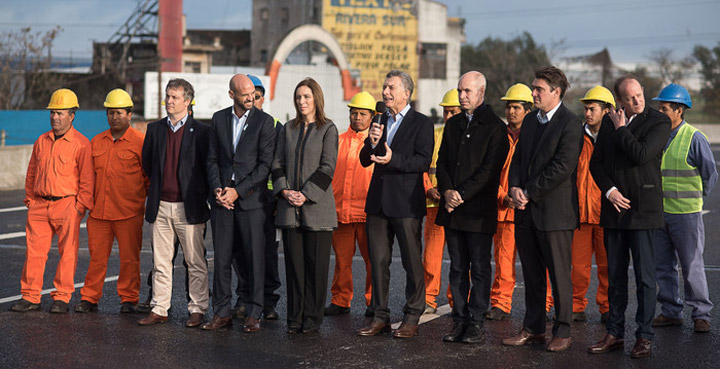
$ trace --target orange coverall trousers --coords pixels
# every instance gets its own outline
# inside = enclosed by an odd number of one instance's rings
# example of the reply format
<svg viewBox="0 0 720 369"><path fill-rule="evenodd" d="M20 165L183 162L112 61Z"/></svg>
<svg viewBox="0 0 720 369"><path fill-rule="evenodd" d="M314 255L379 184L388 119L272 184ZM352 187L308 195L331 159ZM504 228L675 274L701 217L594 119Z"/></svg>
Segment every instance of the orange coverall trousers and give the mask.
<svg viewBox="0 0 720 369"><path fill-rule="evenodd" d="M58 249L60 257L53 282L56 291L50 292L53 299L68 303L75 289L74 282L79 244L79 228L82 216L75 208L76 196L69 196L56 201L51 201L40 198L32 203L28 209L26 228L26 257L21 279L21 292L24 299L32 303L40 303L44 272L54 233L58 235Z"/></svg>
<svg viewBox="0 0 720 369"><path fill-rule="evenodd" d="M494 244L495 274L490 296L491 306L499 308L506 313L510 313L512 305L512 295L514 290L516 278L515 265L517 252L516 251L514 231L515 229L513 222L498 222L497 232L494 236ZM552 292L551 284L548 277L547 285L546 310L549 312L553 305Z"/></svg>
<svg viewBox="0 0 720 369"><path fill-rule="evenodd" d="M596 297L596 302L601 314L609 311L608 292L608 261L603 239L603 228L595 224L581 223L580 229L575 230L572 246L572 270L571 275L573 286L573 312L581 312L586 309L588 302L586 296L591 278L592 258L594 252L595 258L598 269L597 273L599 282Z"/></svg>
<svg viewBox="0 0 720 369"><path fill-rule="evenodd" d="M370 304L372 291L371 280L371 270L368 253L367 242L366 226L365 222L358 222L354 223L338 223L338 228L333 232L332 239L332 244L335 255L335 265L333 279L331 289L331 303L343 307L350 307L353 296L353 288L352 267L355 250L356 241L361 255L364 261L366 270L365 291L364 297L366 306Z"/></svg>
<svg viewBox="0 0 720 369"><path fill-rule="evenodd" d="M85 280L85 284L81 291L81 299L97 304L101 297L107 270L107 264L112 249L113 239L117 238L120 262L120 268L117 286L117 292L122 302L139 303L139 291L141 282L140 275L140 252L142 245L142 237L143 215L141 214L131 218L122 220L102 220L91 217L87 220L88 241L90 256L90 261Z"/></svg>
<svg viewBox="0 0 720 369"><path fill-rule="evenodd" d="M426 304L434 308L437 307L436 299L440 291L442 268L443 255L445 240L444 228L435 224L435 220L438 212L439 207L427 207L427 212L424 231L424 236L425 246L423 254L424 277L426 292ZM449 288L448 287L447 296L449 302L452 301Z"/></svg>

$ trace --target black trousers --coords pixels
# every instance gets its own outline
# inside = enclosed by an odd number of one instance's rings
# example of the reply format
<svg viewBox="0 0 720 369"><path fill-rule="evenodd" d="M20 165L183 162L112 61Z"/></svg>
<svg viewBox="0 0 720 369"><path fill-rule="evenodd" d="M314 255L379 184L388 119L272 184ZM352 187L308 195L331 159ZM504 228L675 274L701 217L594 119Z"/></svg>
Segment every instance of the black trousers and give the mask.
<svg viewBox="0 0 720 369"><path fill-rule="evenodd" d="M243 266L246 270L248 293L246 300L247 316L259 319L263 310L265 263L265 236L262 228L264 220L264 213L263 209L243 210L236 205L235 209L231 210L213 204L213 215L212 219L214 252L213 300L214 314L223 317L231 316L232 286L232 266L235 259L240 257L243 261Z"/></svg>
<svg viewBox="0 0 720 369"><path fill-rule="evenodd" d="M625 324L625 313L628 303L628 271L630 254L632 256L636 283L638 307L636 313L635 320L638 326L636 333L637 338L653 339L654 333L651 325L654 317L656 306L656 295L655 262L653 245L655 230L622 230L605 228L604 233L604 241L608 259L608 274L609 286L608 293L610 310L606 326L608 333L620 338L624 338Z"/></svg>
<svg viewBox="0 0 720 369"><path fill-rule="evenodd" d="M287 321L289 327L301 327L305 329L321 326L324 316L324 308L327 292L330 254L332 238L332 231L311 231L298 228L288 228L283 230L283 242L285 258L287 289Z"/></svg>
<svg viewBox="0 0 720 369"><path fill-rule="evenodd" d="M264 310L274 309L279 301L280 295L276 292L281 286L278 268L278 251L279 243L276 239L275 216L274 217L275 203L270 206L265 208L265 219L263 227L265 238L265 267L264 290L264 299L263 306ZM247 269L243 264L243 257L237 257L233 262L233 267L237 277L237 283L236 290L237 298L236 307L246 303L248 299L247 276L246 277Z"/></svg>
<svg viewBox="0 0 720 369"><path fill-rule="evenodd" d="M451 263L449 277L450 288L453 298L452 318L455 323L470 323L482 325L484 321L484 313L488 310L490 293L492 281L491 261L492 255L492 234L454 230L445 227L445 234Z"/></svg>
<svg viewBox="0 0 720 369"><path fill-rule="evenodd" d="M389 310L388 306L390 273L390 265L392 261L392 247L396 236L399 244L403 268L406 273L406 284L405 291L406 303L403 309L405 316L403 321L408 323L417 324L425 308L425 295L424 272L422 261L422 218L390 218L380 215L368 215L366 222L368 241L368 253L371 266L372 282L372 300L371 305L375 311L374 320L385 323L389 322Z"/></svg>
<svg viewBox="0 0 720 369"><path fill-rule="evenodd" d="M516 221L515 234L516 245L521 261L525 286L526 312L523 327L533 334L540 334L545 332L546 320L546 270L549 274L555 310L555 316L552 329L553 337L569 338L572 313L572 289L571 270L572 260L571 255L572 241L574 230L540 231L534 225L529 210L515 212Z"/></svg>

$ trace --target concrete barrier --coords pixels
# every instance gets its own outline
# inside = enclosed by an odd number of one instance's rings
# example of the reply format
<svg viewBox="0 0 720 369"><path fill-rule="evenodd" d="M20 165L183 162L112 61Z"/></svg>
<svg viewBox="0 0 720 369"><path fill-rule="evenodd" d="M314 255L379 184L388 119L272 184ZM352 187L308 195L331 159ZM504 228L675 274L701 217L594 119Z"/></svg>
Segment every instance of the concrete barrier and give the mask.
<svg viewBox="0 0 720 369"><path fill-rule="evenodd" d="M33 145L19 145L17 146L8 146L0 147L0 190L15 190L24 188L28 164L32 153Z"/></svg>

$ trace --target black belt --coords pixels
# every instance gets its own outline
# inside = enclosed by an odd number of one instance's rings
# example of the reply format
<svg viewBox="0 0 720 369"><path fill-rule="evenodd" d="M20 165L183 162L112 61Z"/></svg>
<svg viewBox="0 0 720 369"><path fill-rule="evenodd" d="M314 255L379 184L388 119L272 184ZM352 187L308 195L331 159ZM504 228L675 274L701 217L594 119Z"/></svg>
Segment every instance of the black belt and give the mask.
<svg viewBox="0 0 720 369"><path fill-rule="evenodd" d="M48 201L57 201L63 199L67 197L74 196L72 195L68 195L64 196L42 196L40 197Z"/></svg>

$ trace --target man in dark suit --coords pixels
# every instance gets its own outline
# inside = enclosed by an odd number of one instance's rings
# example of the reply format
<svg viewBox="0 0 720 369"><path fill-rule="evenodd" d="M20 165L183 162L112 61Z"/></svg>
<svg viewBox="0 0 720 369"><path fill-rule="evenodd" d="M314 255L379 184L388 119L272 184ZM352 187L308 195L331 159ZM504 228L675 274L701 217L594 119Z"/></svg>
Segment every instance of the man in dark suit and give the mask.
<svg viewBox="0 0 720 369"><path fill-rule="evenodd" d="M486 82L484 75L473 70L462 76L458 83L459 101L463 112L450 118L446 124L438 155L437 166L438 189L443 195L440 200L440 209L435 223L444 226L451 262L449 282L454 301L452 315L454 326L451 332L443 337L444 342L482 343L484 338L483 330L484 314L488 309L492 276L490 261L492 257L492 239L497 227L497 193L502 169L509 147L506 125L484 101Z"/></svg>
<svg viewBox="0 0 720 369"><path fill-rule="evenodd" d="M167 83L165 103L168 117L148 124L142 151L143 168L150 181L146 206L145 218L152 226L153 260L154 260L152 309L149 315L138 322L143 326L167 321L167 315L171 300L173 268L173 257L176 240L179 240L188 269L188 290L190 298L188 305L190 317L186 323L186 327L196 327L202 325L208 306L208 276L204 240L205 225L210 215L207 199L209 191L206 176L206 168L209 127L193 119L188 113L188 108L194 97L194 89L190 83L182 79L172 79Z"/></svg>
<svg viewBox="0 0 720 369"><path fill-rule="evenodd" d="M403 310L405 316L401 325L394 333L395 338L408 338L416 335L419 321L425 306L424 271L422 261L422 219L426 213L423 179L423 172L428 170L432 157L434 138L432 120L411 108L409 103L414 87L412 79L407 73L394 69L386 75L382 93L388 112L382 116L380 123L373 122L363 148L359 154L362 166L375 165L366 200L368 249L371 266L373 295L371 304L374 310L374 318L371 324L358 332L362 337L390 332L388 301L392 246L396 237L400 248L402 261L406 274L406 304Z"/></svg>
<svg viewBox="0 0 720 369"><path fill-rule="evenodd" d="M545 342L545 327L546 269L549 273L555 307L555 317L552 331L553 337L546 349L553 352L567 350L570 345L570 326L572 309L571 254L573 232L579 223L578 202L575 172L583 141L581 121L560 102L569 86L565 74L556 67L548 66L536 70L532 85L534 106L538 109L525 117L519 141L510 168L509 179L510 195L515 203L516 244L521 261L525 286L526 312L522 330L518 335L503 340L503 344L513 346Z"/></svg>
<svg viewBox="0 0 720 369"><path fill-rule="evenodd" d="M266 186L273 154L275 138L272 117L253 106L255 89L251 79L242 74L236 74L230 81L229 95L234 105L213 114L210 132L207 167L209 186L214 195L212 221L214 252L213 306L214 314L212 321L203 325L202 329L215 330L231 324L232 276L233 257L240 255L247 271L237 271L245 274L248 292L245 303L247 314L243 330L247 333L260 331L260 318L263 310L265 265L265 236L263 226L265 215L262 194Z"/></svg>
<svg viewBox="0 0 720 369"><path fill-rule="evenodd" d="M636 343L631 353L632 358L648 357L651 352L651 341L654 334L651 326L656 306L655 263L653 245L655 230L664 225L661 167L662 153L670 135L671 123L668 117L657 110L646 108L643 88L635 77L628 75L617 80L614 87L617 100L621 108L610 112L604 117L590 164L591 173L602 194L600 226L604 227L604 239L608 260L609 297L610 313L606 323L607 333L601 341L589 348L590 353L603 353L624 348L625 312L628 300L627 272L630 254L633 259L638 301Z"/></svg>

